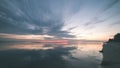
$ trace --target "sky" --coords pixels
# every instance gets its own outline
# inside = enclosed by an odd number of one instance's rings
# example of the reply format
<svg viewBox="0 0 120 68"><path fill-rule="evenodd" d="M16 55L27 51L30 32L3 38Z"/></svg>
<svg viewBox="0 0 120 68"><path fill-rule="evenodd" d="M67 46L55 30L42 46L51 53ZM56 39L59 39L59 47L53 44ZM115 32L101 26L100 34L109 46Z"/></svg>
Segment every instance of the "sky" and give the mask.
<svg viewBox="0 0 120 68"><path fill-rule="evenodd" d="M76 39L95 40L108 40L108 39L113 37L116 33L120 33L120 9L120 1L118 0L0 0L0 39L44 39Z"/></svg>

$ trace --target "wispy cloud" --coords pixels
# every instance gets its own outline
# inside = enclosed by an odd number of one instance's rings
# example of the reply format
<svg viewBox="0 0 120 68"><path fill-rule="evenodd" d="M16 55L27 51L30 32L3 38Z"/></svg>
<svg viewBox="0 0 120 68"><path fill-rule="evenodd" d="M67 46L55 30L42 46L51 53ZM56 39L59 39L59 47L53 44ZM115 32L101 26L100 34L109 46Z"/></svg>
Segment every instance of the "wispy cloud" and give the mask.
<svg viewBox="0 0 120 68"><path fill-rule="evenodd" d="M119 10L120 9L119 5L120 1L118 0L73 0L31 0L1 0L0 3L0 33L8 34L25 35L44 35L53 36L56 38L74 38L81 35L82 34L87 35L85 34L91 33L97 36L97 34L101 32L102 35L104 35L106 31L112 31L109 29L111 24L113 24L113 27L116 24L120 24L115 22L116 21L118 21L120 13ZM114 31L116 32L120 32L119 31L115 29L118 29L118 27L115 27ZM89 35L90 38L92 36L90 35ZM88 36L85 37L86 39Z"/></svg>
<svg viewBox="0 0 120 68"><path fill-rule="evenodd" d="M118 12L113 14L110 16L106 18L102 19L99 18L102 18L104 15L104 13L115 5L118 4L119 0L112 0L114 1L109 1L109 5L108 3L105 7L104 5L103 8L97 13L96 14L91 20L85 23L85 26L88 26L100 23L104 22L108 20L112 17L117 15L118 13Z"/></svg>
<svg viewBox="0 0 120 68"><path fill-rule="evenodd" d="M120 25L120 21L118 21L111 23L110 26L119 25Z"/></svg>

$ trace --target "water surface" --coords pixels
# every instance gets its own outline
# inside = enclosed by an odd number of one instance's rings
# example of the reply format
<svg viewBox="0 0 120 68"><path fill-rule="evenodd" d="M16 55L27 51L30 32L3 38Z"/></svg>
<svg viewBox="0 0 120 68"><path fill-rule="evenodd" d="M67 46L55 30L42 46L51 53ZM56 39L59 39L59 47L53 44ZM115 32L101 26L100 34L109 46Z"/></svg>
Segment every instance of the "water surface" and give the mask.
<svg viewBox="0 0 120 68"><path fill-rule="evenodd" d="M98 52L102 49L102 43L83 43L67 44L60 44L42 43L20 43L22 42L18 43L19 42L15 43L0 43L0 68L100 68L100 64L102 60L102 54Z"/></svg>

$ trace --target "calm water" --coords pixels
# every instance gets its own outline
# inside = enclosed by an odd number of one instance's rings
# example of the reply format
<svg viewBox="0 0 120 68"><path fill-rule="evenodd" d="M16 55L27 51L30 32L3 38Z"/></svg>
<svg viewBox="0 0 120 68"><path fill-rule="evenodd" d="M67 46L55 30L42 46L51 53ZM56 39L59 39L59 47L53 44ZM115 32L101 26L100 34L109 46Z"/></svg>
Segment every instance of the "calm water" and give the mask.
<svg viewBox="0 0 120 68"><path fill-rule="evenodd" d="M0 43L0 68L100 68L100 64L102 60L102 54L98 52L102 49L102 43L83 43L69 44L65 45L61 44L51 44L45 43L47 44L37 43Z"/></svg>

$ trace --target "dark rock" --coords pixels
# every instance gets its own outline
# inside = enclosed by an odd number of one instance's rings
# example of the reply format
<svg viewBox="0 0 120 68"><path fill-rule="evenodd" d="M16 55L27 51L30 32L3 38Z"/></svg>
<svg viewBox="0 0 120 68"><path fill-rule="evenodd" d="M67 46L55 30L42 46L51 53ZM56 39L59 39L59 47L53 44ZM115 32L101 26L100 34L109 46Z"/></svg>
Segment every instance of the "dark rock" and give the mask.
<svg viewBox="0 0 120 68"><path fill-rule="evenodd" d="M120 42L120 33L117 33L114 37L113 39L109 39L107 42L107 43L110 42Z"/></svg>
<svg viewBox="0 0 120 68"><path fill-rule="evenodd" d="M109 65L114 64L112 65L116 64L120 64L120 33L119 33L115 35L113 39L109 39L108 41L103 44L103 49L99 52L102 52L103 56L103 60L101 64L104 65ZM119 66L119 68L120 68L120 67Z"/></svg>

